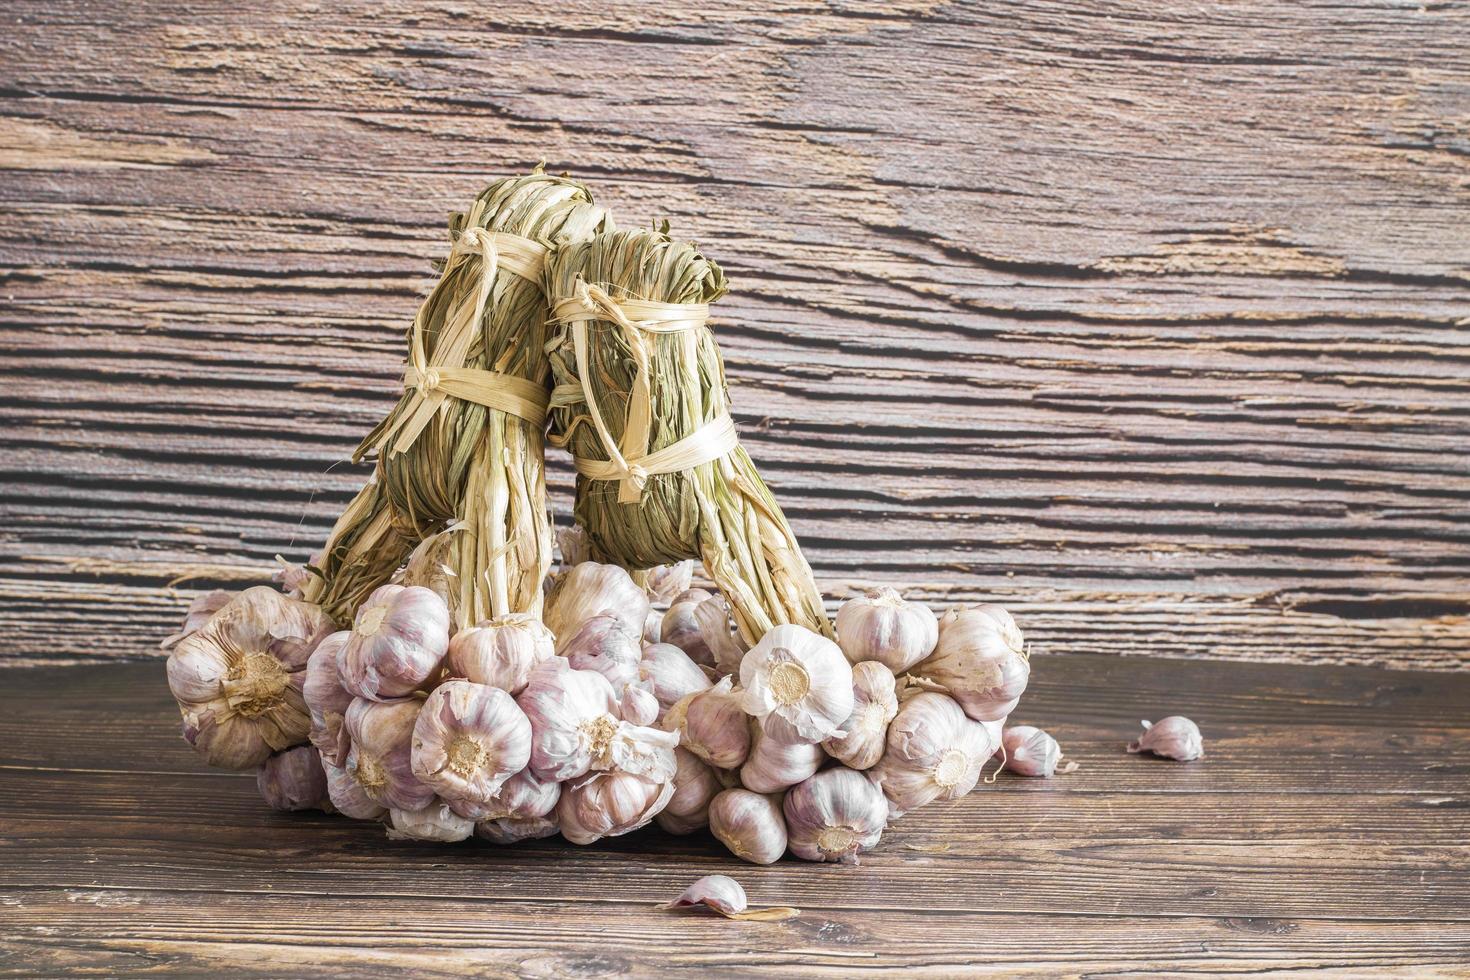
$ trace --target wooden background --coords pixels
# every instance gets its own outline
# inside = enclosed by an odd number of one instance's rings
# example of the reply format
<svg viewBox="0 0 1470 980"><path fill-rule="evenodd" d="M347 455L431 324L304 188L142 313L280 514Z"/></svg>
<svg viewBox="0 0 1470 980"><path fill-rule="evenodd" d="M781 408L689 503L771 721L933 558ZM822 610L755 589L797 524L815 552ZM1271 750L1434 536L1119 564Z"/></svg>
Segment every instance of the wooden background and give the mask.
<svg viewBox="0 0 1470 980"><path fill-rule="evenodd" d="M627 225L665 217L727 266L736 290L718 311L739 423L834 598L859 582L898 583L937 603L990 595L1013 606L1038 651L1320 661L1449 669L1470 665L1470 16L1464 3L1011 4L427 4L409 15L302 2L165 5L10 1L0 12L0 502L0 656L13 663L148 656L193 589L261 576L278 553L299 561L315 548L364 473L338 462L393 401L404 330L444 247L443 218L489 179L540 160L589 180ZM570 468L553 465L562 504Z"/></svg>

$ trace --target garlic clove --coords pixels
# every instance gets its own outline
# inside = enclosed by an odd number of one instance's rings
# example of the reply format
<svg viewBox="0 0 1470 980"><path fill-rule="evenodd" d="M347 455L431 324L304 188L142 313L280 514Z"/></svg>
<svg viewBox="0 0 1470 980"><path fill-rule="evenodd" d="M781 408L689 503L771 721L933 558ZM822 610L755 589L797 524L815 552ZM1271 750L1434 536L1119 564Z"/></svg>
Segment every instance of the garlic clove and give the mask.
<svg viewBox="0 0 1470 980"><path fill-rule="evenodd" d="M674 564L657 566L646 570L644 588L651 601L669 603L682 593L689 589L693 574L694 562L691 558Z"/></svg>
<svg viewBox="0 0 1470 980"><path fill-rule="evenodd" d="M779 741L762 732L757 723L751 722L752 739L750 750L745 763L739 769L740 781L744 787L758 793L774 793L801 782L817 772L826 757L819 744L800 742L787 743Z"/></svg>
<svg viewBox="0 0 1470 980"><path fill-rule="evenodd" d="M160 649L172 649L179 641L201 629L215 613L229 603L235 594L217 589L194 597L187 610L185 618L178 632L169 636L160 643Z"/></svg>
<svg viewBox="0 0 1470 980"><path fill-rule="evenodd" d="M561 830L554 817L543 817L503 818L477 823L474 831L476 836L504 846L527 840L542 839L556 835Z"/></svg>
<svg viewBox="0 0 1470 980"><path fill-rule="evenodd" d="M638 726L655 726L662 709L649 681L637 681L627 685L620 699L620 714L624 720Z"/></svg>
<svg viewBox="0 0 1470 980"><path fill-rule="evenodd" d="M732 692L733 678L726 677L711 689L695 693L684 701L676 719L682 745L708 764L723 769L735 769L744 764L750 752L750 732L749 719L742 706L742 695Z"/></svg>
<svg viewBox="0 0 1470 980"><path fill-rule="evenodd" d="M509 778L491 800L482 802L454 801L448 805L458 814L478 822L511 819L526 819L544 817L553 812L561 792L561 784L553 781L542 781L526 769Z"/></svg>
<svg viewBox="0 0 1470 980"><path fill-rule="evenodd" d="M368 797L387 808L411 811L429 806L435 794L415 777L412 768L412 742L420 705L416 699L410 698L386 702L371 701L359 698L353 701L345 716L345 725L351 741L346 767Z"/></svg>
<svg viewBox="0 0 1470 980"><path fill-rule="evenodd" d="M933 654L913 669L913 673L944 688L973 720L984 722L1005 720L1027 686L1030 668L1022 634L1009 613L997 605L952 608L939 620L939 638Z"/></svg>
<svg viewBox="0 0 1470 980"><path fill-rule="evenodd" d="M382 701L411 694L437 674L449 643L449 612L443 600L428 588L388 584L379 587L358 607L350 637L338 655L338 669L343 686L357 697Z"/></svg>
<svg viewBox="0 0 1470 980"><path fill-rule="evenodd" d="M894 674L886 665L874 660L857 662L853 668L854 709L842 726L843 736L826 739L822 744L825 752L852 769L865 770L876 764L884 752L888 727L899 711Z"/></svg>
<svg viewBox="0 0 1470 980"><path fill-rule="evenodd" d="M1141 722L1146 732L1136 741L1128 745L1129 753L1145 752L1179 761L1191 761L1204 756L1202 735L1197 725L1188 718L1181 716L1169 716L1156 723Z"/></svg>
<svg viewBox="0 0 1470 980"><path fill-rule="evenodd" d="M346 768L336 766L323 761L329 799L332 806L336 811L351 819L362 820L376 820L386 815L386 809L368 796L361 786Z"/></svg>
<svg viewBox="0 0 1470 980"><path fill-rule="evenodd" d="M880 588L847 601L840 607L835 623L838 644L851 662L879 661L895 674L903 673L925 659L934 651L938 638L938 619L925 604L904 600L898 591L891 588Z"/></svg>
<svg viewBox="0 0 1470 980"><path fill-rule="evenodd" d="M775 627L744 655L740 665L740 685L744 688L743 707L748 714L760 720L764 732L779 740L815 742L838 735L841 723L853 713L853 669L835 643L803 627L789 624Z"/></svg>
<svg viewBox="0 0 1470 980"><path fill-rule="evenodd" d="M606 837L623 835L647 825L666 805L676 789L672 780L658 781L625 772L599 772L565 783L557 808L557 815L562 834L571 844L586 845Z"/></svg>
<svg viewBox="0 0 1470 980"><path fill-rule="evenodd" d="M268 758L257 771L257 788L265 802L274 809L285 811L320 809L330 811L331 806L326 777L319 754L314 747L307 745L290 748Z"/></svg>
<svg viewBox="0 0 1470 980"><path fill-rule="evenodd" d="M715 666L714 654L703 638L701 627L696 614L697 608L712 597L711 593L701 588L690 588L675 597L661 620L660 641L679 647L696 663Z"/></svg>
<svg viewBox="0 0 1470 980"><path fill-rule="evenodd" d="M737 675L747 647L732 626L730 610L723 596L716 594L698 604L695 609L694 616L699 626L701 637L714 659L716 672L721 676Z"/></svg>
<svg viewBox="0 0 1470 980"><path fill-rule="evenodd" d="M484 621L459 631L448 644L446 664L452 676L499 688L514 696L523 690L535 665L555 654L555 640L550 631L533 615L522 613L513 613Z"/></svg>
<svg viewBox="0 0 1470 980"><path fill-rule="evenodd" d="M509 778L525 768L530 759L532 734L530 722L511 696L499 688L454 679L439 686L427 697L418 714L412 741L411 764L414 776L448 802L459 801L488 802Z"/></svg>
<svg viewBox="0 0 1470 980"><path fill-rule="evenodd" d="M692 833L708 825L708 812L711 801L723 788L713 769L692 753L682 747L675 750L677 767L673 779L675 789L666 806L655 818L659 826L671 834L682 835Z"/></svg>
<svg viewBox="0 0 1470 980"><path fill-rule="evenodd" d="M446 843L463 841L474 832L474 823L455 814L443 801L435 799L429 805L415 810L389 809L390 826L386 835L391 839L402 839Z"/></svg>
<svg viewBox="0 0 1470 980"><path fill-rule="evenodd" d="M596 671L604 676L612 686L615 694L620 696L628 684L638 679L642 651L640 634L631 630L616 616L608 614L598 614L584 621L559 647L558 651L575 669Z"/></svg>
<svg viewBox="0 0 1470 980"><path fill-rule="evenodd" d="M730 919L764 921L780 921L800 915L800 911L792 907L773 907L750 910L745 890L735 880L723 875L710 875L697 880L673 901L655 907L660 910L682 909L704 906Z"/></svg>
<svg viewBox="0 0 1470 980"><path fill-rule="evenodd" d="M804 860L858 863L858 855L875 847L888 820L888 804L882 792L860 773L845 767L838 767L820 772L794 787L786 794L783 804L791 851Z"/></svg>
<svg viewBox="0 0 1470 980"><path fill-rule="evenodd" d="M642 632L642 641L645 645L658 643L664 612L651 608L644 621Z"/></svg>
<svg viewBox="0 0 1470 980"><path fill-rule="evenodd" d="M669 644L655 643L644 647L639 668L639 678L652 684L653 692L661 707L666 710L688 695L709 689L711 685L709 678L681 649Z"/></svg>
<svg viewBox="0 0 1470 980"><path fill-rule="evenodd" d="M941 693L921 692L904 703L890 726L883 756L868 774L892 804L894 818L935 800L953 800L971 792L979 780L984 765L999 746L998 723L979 723L968 718L955 700Z"/></svg>
<svg viewBox="0 0 1470 980"><path fill-rule="evenodd" d="M350 634L345 630L328 635L319 643L308 659L302 693L310 718L310 739L325 760L337 766L344 765L350 746L350 741L343 725L345 713L354 698L341 683L337 668L337 659Z"/></svg>
<svg viewBox="0 0 1470 980"><path fill-rule="evenodd" d="M595 616L605 614L616 616L628 632L639 637L651 605L647 596L622 567L587 561L574 566L558 578L546 600L544 622L557 638L557 651L562 652L566 643L583 623Z"/></svg>
<svg viewBox="0 0 1470 980"><path fill-rule="evenodd" d="M787 850L787 833L784 816L778 799L746 789L732 788L718 793L709 804L708 819L711 832L735 855L748 862L765 865L775 863Z"/></svg>
<svg viewBox="0 0 1470 980"><path fill-rule="evenodd" d="M1030 726L1013 726L1005 729L1002 737L1004 767L1010 771L1027 777L1051 777L1057 770L1062 758L1062 751L1056 740L1046 732ZM1062 772L1071 772L1077 768L1076 762L1069 762Z"/></svg>

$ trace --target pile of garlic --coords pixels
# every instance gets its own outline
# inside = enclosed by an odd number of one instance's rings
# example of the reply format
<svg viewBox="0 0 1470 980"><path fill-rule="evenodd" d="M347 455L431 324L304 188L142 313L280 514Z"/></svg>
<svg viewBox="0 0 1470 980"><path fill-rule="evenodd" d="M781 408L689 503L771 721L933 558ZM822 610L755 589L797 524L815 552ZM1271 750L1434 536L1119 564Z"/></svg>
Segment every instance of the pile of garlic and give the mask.
<svg viewBox="0 0 1470 980"><path fill-rule="evenodd" d="M200 597L173 643L167 675L183 716L184 738L214 766L257 770L261 796L279 810L319 809L386 823L391 837L448 842L476 835L501 844L559 834L578 845L628 833L653 822L675 835L707 829L745 861L768 865L788 852L807 860L852 862L875 846L889 822L932 801L957 799L974 789L988 760L1002 752L1017 773L1050 776L1061 754L1053 739L1034 729L1001 730L1030 678L1021 632L1005 609L992 605L951 609L943 617L887 588L847 601L837 614L835 642L800 626L778 625L748 650L741 647L723 597L691 586L692 562L631 575L620 567L581 560L575 532L562 536L563 569L548 582L544 619L514 614L457 630L441 593L419 585L384 584L362 603L349 630L338 631L315 605L265 587Z"/></svg>

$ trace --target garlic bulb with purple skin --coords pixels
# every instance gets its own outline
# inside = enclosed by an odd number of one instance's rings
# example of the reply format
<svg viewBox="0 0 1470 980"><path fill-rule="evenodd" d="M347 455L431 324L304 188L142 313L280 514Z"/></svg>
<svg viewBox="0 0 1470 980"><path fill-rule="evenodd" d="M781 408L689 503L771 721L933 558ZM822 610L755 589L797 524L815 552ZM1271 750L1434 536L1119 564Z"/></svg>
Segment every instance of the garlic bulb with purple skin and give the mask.
<svg viewBox="0 0 1470 980"><path fill-rule="evenodd" d="M721 769L736 769L745 763L750 751L750 721L742 707L742 696L732 690L733 678L725 677L711 689L690 695L667 713L663 722L665 729L679 732L681 745L709 764Z"/></svg>
<svg viewBox="0 0 1470 980"><path fill-rule="evenodd" d="M1031 777L1049 777L1056 773L1062 758L1062 751L1056 740L1046 732L1030 726L1013 726L1004 730L1002 737L1004 768L1020 775ZM1077 768L1076 762L1071 762L1061 771L1070 772Z"/></svg>
<svg viewBox="0 0 1470 980"><path fill-rule="evenodd" d="M1144 734L1136 741L1127 746L1129 753L1148 752L1158 756L1179 761L1190 761L1203 757L1204 753L1202 735L1197 725L1188 718L1181 716L1169 716L1156 723L1143 720Z"/></svg>
<svg viewBox="0 0 1470 980"><path fill-rule="evenodd" d="M257 788L264 801L273 809L287 811L318 809L331 810L326 776L319 754L313 746L305 745L287 749L268 758L257 771Z"/></svg>
<svg viewBox="0 0 1470 980"><path fill-rule="evenodd" d="M692 753L679 747L676 751L676 771L673 778L675 789L664 809L657 814L656 821L666 832L677 835L689 834L707 826L709 805L715 796L725 788L712 768Z"/></svg>
<svg viewBox="0 0 1470 980"><path fill-rule="evenodd" d="M639 678L652 684L652 690L662 709L666 710L687 696L711 688L710 678L680 649L670 644L654 643L644 647L639 669Z"/></svg>
<svg viewBox="0 0 1470 980"><path fill-rule="evenodd" d="M630 631L618 617L608 614L599 614L586 620L559 646L558 651L575 669L596 671L604 676L612 686L615 694L620 697L628 684L637 680L642 653L641 638L637 632Z"/></svg>
<svg viewBox="0 0 1470 980"><path fill-rule="evenodd" d="M574 844L587 845L605 837L619 836L646 826L665 807L675 790L672 780L654 780L624 772L599 772L565 783L557 808L557 817L563 837Z"/></svg>
<svg viewBox="0 0 1470 980"><path fill-rule="evenodd" d="M588 561L574 566L558 578L546 600L544 622L557 638L557 651L562 652L566 643L584 622L602 613L617 617L629 633L639 637L651 605L647 596L622 567Z"/></svg>
<svg viewBox="0 0 1470 980"><path fill-rule="evenodd" d="M330 803L335 810L348 818L356 820L375 820L386 815L386 809L368 796L361 786L347 769L322 761Z"/></svg>
<svg viewBox="0 0 1470 980"><path fill-rule="evenodd" d="M889 728L884 755L868 774L892 804L894 818L937 799L952 800L965 795L975 788L984 766L999 746L999 723L983 724L969 719L954 699L940 693L922 692L905 701Z"/></svg>
<svg viewBox="0 0 1470 980"><path fill-rule="evenodd" d="M322 609L261 586L244 590L212 615L200 629L180 640L167 660L167 681L181 711L185 739L214 767L239 770L254 769L273 753L307 741L311 723L302 694L308 657L317 644L333 630L333 625Z"/></svg>
<svg viewBox="0 0 1470 980"><path fill-rule="evenodd" d="M671 603L679 594L689 589L692 578L694 562L691 558L674 564L658 566L645 570L645 591L653 602Z"/></svg>
<svg viewBox="0 0 1470 980"><path fill-rule="evenodd" d="M457 815L441 800L434 799L429 805L415 810L389 809L390 826L386 835L391 839L401 839L445 843L463 841L474 832L474 823Z"/></svg>
<svg viewBox="0 0 1470 980"><path fill-rule="evenodd" d="M526 819L545 816L553 812L561 792L561 784L537 779L527 768L507 780L493 798L484 802L459 801L450 803L451 808L458 814L478 822L508 819Z"/></svg>
<svg viewBox="0 0 1470 980"><path fill-rule="evenodd" d="M446 664L451 676L499 688L514 696L523 690L535 665L555 654L555 640L550 631L534 616L524 613L513 613L490 619L459 631L448 644Z"/></svg>
<svg viewBox="0 0 1470 980"><path fill-rule="evenodd" d="M699 605L713 596L703 588L691 588L676 596L661 620L660 641L679 647L697 663L713 667L715 663L714 655L704 640L696 612Z"/></svg>
<svg viewBox="0 0 1470 980"><path fill-rule="evenodd" d="M740 666L740 683L744 691L742 702L745 711L760 721L763 731L777 740L815 742L838 735L842 723L851 715L853 706L853 676L851 666L835 643L801 626L786 624L773 628L743 656Z"/></svg>
<svg viewBox="0 0 1470 980"><path fill-rule="evenodd" d="M940 620L938 641L933 654L913 669L913 673L942 686L960 705L972 720L984 722L1004 720L1015 706L1028 682L1030 669L1022 634L1009 614L998 605L982 605L974 607L950 609Z"/></svg>
<svg viewBox="0 0 1470 980"><path fill-rule="evenodd" d="M511 696L499 688L454 679L438 686L421 706L414 730L411 759L414 776L448 802L460 800L487 803L509 778L526 767L530 759L532 732L530 723Z"/></svg>
<svg viewBox="0 0 1470 980"><path fill-rule="evenodd" d="M804 860L850 863L858 863L858 855L875 847L888 821L888 804L883 794L862 774L843 766L820 772L788 791L783 802L790 851Z"/></svg>
<svg viewBox="0 0 1470 980"><path fill-rule="evenodd" d="M339 676L344 687L359 698L384 701L411 694L437 675L449 643L449 613L444 601L428 588L387 584L376 588L357 610L351 634L338 656Z"/></svg>
<svg viewBox="0 0 1470 980"><path fill-rule="evenodd" d="M904 600L899 592L891 588L879 588L845 602L839 609L835 623L838 644L851 662L877 661L883 664L895 674L903 673L925 659L934 651L938 637L938 622L933 612L924 604Z"/></svg>
<svg viewBox="0 0 1470 980"><path fill-rule="evenodd" d="M178 632L164 639L160 644L161 649L171 649L182 639L200 630L216 612L229 603L235 594L217 589L194 597L187 609L185 618Z"/></svg>
<svg viewBox="0 0 1470 980"><path fill-rule="evenodd" d="M765 865L775 863L787 850L787 831L779 800L747 789L734 788L722 791L709 804L708 817L710 830L734 855L748 862Z"/></svg>
<svg viewBox="0 0 1470 980"><path fill-rule="evenodd" d="M757 724L751 723L752 738L750 751L745 762L739 770L740 780L744 787L758 793L774 793L799 783L817 772L826 757L820 745L816 743L797 742L789 743L781 742L763 733Z"/></svg>
<svg viewBox="0 0 1470 980"><path fill-rule="evenodd" d="M476 823L474 835L498 844L507 845L527 840L541 839L556 835L560 829L554 817L531 817L527 818L502 818Z"/></svg>
<svg viewBox="0 0 1470 980"><path fill-rule="evenodd" d="M825 752L854 770L866 770L876 764L884 752L888 727L899 711L896 693L896 680L892 671L882 663L868 659L853 666L854 709L842 727L844 732L842 736L825 740L822 744Z"/></svg>
<svg viewBox="0 0 1470 980"><path fill-rule="evenodd" d="M350 634L345 630L328 635L319 643L308 659L302 693L311 720L309 738L324 760L336 766L344 765L350 746L349 739L343 725L345 714L354 697L343 687L338 674L337 659Z"/></svg>
<svg viewBox="0 0 1470 980"><path fill-rule="evenodd" d="M355 699L346 713L345 723L351 742L346 767L368 797L387 808L414 811L428 806L435 796L433 790L419 782L412 771L412 742L420 704L415 698L385 702Z"/></svg>

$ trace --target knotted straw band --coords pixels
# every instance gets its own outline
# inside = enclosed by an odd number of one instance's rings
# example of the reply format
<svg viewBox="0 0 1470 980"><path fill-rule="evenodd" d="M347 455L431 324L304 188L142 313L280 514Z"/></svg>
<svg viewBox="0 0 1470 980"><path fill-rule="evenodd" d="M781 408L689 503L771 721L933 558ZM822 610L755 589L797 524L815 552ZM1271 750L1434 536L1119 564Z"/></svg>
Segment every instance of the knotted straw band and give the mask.
<svg viewBox="0 0 1470 980"><path fill-rule="evenodd" d="M574 456L574 467L586 478L619 482L619 503L638 503L650 476L684 471L724 456L736 447L738 440L733 421L726 412L704 424L689 435L657 451L649 453L652 405L648 352L644 346L642 334L674 334L705 326L709 313L709 304L671 304L632 299L615 299L597 286L580 281L575 295L559 301L553 306L553 319L571 326L580 387L593 425L609 458L603 461ZM611 436L589 382L588 324L601 320L610 321L624 330L636 363L621 444Z"/></svg>
<svg viewBox="0 0 1470 980"><path fill-rule="evenodd" d="M460 306L443 327L431 362L424 353L424 322L429 304L427 300L418 310L411 333L410 362L404 373L404 389L413 393L412 409L399 413L393 424L387 426L372 449L380 453L391 443L391 455L408 449L450 396L509 413L539 427L545 420L550 397L541 385L500 373L462 366L486 308L497 271L502 268L538 286L548 249L532 239L500 232L490 232L471 223L453 244L440 281L477 254L482 262L474 307Z"/></svg>

